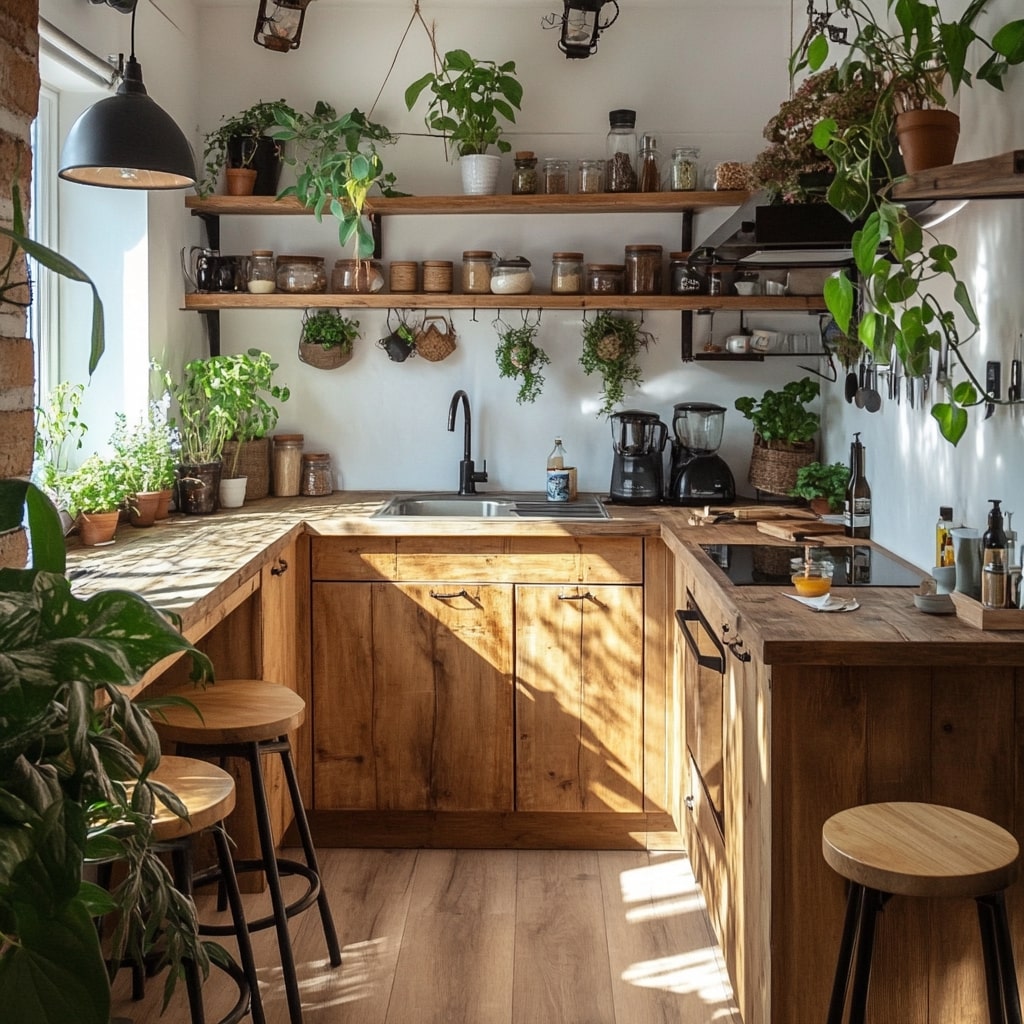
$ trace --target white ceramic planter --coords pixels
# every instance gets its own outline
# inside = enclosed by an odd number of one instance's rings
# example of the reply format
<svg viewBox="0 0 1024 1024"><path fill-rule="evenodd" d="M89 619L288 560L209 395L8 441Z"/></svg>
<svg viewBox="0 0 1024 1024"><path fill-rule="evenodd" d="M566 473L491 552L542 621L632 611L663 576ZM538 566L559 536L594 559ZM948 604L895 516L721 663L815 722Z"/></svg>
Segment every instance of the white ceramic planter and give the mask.
<svg viewBox="0 0 1024 1024"><path fill-rule="evenodd" d="M246 490L247 476L220 480L219 497L221 507L228 508L234 508L241 507L244 503Z"/></svg>
<svg viewBox="0 0 1024 1024"><path fill-rule="evenodd" d="M500 155L492 154L476 154L460 157L459 163L462 179L463 193L467 195L491 195L496 193L498 176L500 165Z"/></svg>

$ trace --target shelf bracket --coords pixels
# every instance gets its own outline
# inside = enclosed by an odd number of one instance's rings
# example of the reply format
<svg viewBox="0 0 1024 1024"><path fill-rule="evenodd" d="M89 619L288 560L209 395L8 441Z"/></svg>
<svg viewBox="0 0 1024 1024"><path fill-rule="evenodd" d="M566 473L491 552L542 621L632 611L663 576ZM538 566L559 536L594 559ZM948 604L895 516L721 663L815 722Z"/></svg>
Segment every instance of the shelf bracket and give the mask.
<svg viewBox="0 0 1024 1024"><path fill-rule="evenodd" d="M685 363L693 361L693 311L683 310L680 314L681 319L680 342L681 360ZM680 237L681 251L692 251L693 237L693 213L690 209L681 213L681 232Z"/></svg>
<svg viewBox="0 0 1024 1024"><path fill-rule="evenodd" d="M196 210L192 210L192 215L200 218L205 226L208 244L208 248L219 252L220 246L220 215Z"/></svg>
<svg viewBox="0 0 1024 1024"><path fill-rule="evenodd" d="M367 215L370 222L372 236L374 244L373 259L382 259L383 253L382 226L382 219L380 214L371 212Z"/></svg>
<svg viewBox="0 0 1024 1024"><path fill-rule="evenodd" d="M201 310L200 313L206 328L208 343L210 357L220 356L221 352L220 319L220 310Z"/></svg>

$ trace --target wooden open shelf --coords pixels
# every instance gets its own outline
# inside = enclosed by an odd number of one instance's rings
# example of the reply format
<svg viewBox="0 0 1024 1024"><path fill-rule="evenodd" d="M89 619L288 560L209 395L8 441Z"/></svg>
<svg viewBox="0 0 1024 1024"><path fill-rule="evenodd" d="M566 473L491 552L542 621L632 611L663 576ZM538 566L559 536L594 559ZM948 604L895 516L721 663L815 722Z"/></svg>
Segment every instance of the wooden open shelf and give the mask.
<svg viewBox="0 0 1024 1024"><path fill-rule="evenodd" d="M931 169L911 176L893 187L893 198L900 200L946 200L992 198L1024 198L1024 150L1014 150L993 157Z"/></svg>

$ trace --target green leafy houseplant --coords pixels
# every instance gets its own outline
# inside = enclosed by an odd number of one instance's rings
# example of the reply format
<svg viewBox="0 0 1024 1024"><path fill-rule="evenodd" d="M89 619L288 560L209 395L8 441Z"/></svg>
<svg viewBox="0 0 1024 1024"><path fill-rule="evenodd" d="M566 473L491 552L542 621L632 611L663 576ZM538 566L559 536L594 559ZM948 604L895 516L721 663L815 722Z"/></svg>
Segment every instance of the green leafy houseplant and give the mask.
<svg viewBox="0 0 1024 1024"><path fill-rule="evenodd" d="M111 444L122 467L129 495L165 490L172 487L175 479L175 460L170 429L157 408L151 408L148 418L129 428L124 412L115 414L115 429L111 438Z"/></svg>
<svg viewBox="0 0 1024 1024"><path fill-rule="evenodd" d="M406 107L411 111L424 90L429 89L432 95L425 118L426 127L445 136L459 156L486 154L492 145L504 154L511 149L510 143L502 137L503 132L498 116L515 124L515 111L521 108L523 89L516 77L515 61L508 61L501 64L488 60L475 60L466 50L454 49L445 53L440 69L426 74L407 87L405 94Z"/></svg>
<svg viewBox="0 0 1024 1024"><path fill-rule="evenodd" d="M825 464L818 462L813 462L799 468L796 475L796 484L789 492L789 496L802 498L810 502L821 500L827 502L829 511L834 513L842 510L850 472L849 467L840 462Z"/></svg>
<svg viewBox="0 0 1024 1024"><path fill-rule="evenodd" d="M591 321L585 323L582 331L583 347L579 362L588 376L596 372L602 376L602 404L597 415L610 415L625 396L625 384L630 383L636 386L643 384L642 371L638 361L640 352L654 340L651 334L642 329L642 322L608 312L601 312Z"/></svg>
<svg viewBox="0 0 1024 1024"><path fill-rule="evenodd" d="M495 355L501 378L518 379L520 383L516 403L534 402L541 393L545 380L540 368L550 364L550 357L536 342L539 325L523 323L520 327L511 326L498 319L494 324L499 339Z"/></svg>
<svg viewBox="0 0 1024 1024"><path fill-rule="evenodd" d="M117 511L125 502L131 492L124 467L118 459L106 458L98 454L92 454L84 461L81 466L67 477L65 485L69 512L73 517L82 513L91 514Z"/></svg>
<svg viewBox="0 0 1024 1024"><path fill-rule="evenodd" d="M239 167L249 167L256 156L261 139L268 137L266 132L278 124L277 111L295 113L282 99L277 101L260 101L249 108L234 115L225 115L218 126L204 137L204 177L198 187L199 195L206 197L215 191L222 168L229 163L229 151L237 146L240 159ZM277 155L281 156L281 143L276 143Z"/></svg>
<svg viewBox="0 0 1024 1024"><path fill-rule="evenodd" d="M85 390L84 385L63 381L53 389L44 403L36 408L36 429L34 447L33 479L60 509L67 509L68 504L65 489L66 480L70 473L71 452L80 450L88 427L81 419L80 410Z"/></svg>
<svg viewBox="0 0 1024 1024"><path fill-rule="evenodd" d="M358 108L339 117L334 107L324 101L318 101L312 114L295 112L289 108L278 107L275 112L277 127L270 132L271 137L281 142L295 142L295 154L285 157L286 162L299 168L296 184L282 190L278 198L293 195L313 211L319 223L326 207L339 223L339 241L343 248L355 238L355 258L360 259L372 256L374 249L373 235L361 216L369 191L376 184L386 196L401 195L394 190L395 174L385 171L376 146L395 143L395 137L384 125L370 121Z"/></svg>
<svg viewBox="0 0 1024 1024"><path fill-rule="evenodd" d="M144 701L131 701L126 691L163 657L183 652L191 656L196 681L213 677L211 665L163 615L136 594L108 590L83 601L74 596L63 574L63 542L55 509L40 492L21 481L0 480L0 506L12 508L28 499L34 569L0 569L0 778L0 1000L6 1018L24 1024L109 1024L110 982L94 919L111 913L117 922L112 941L114 959L157 957L161 966L168 963L167 994L174 987L186 956L207 971L211 957L226 962L224 951L198 939L193 901L175 889L165 866L151 847L150 817L157 799L182 816L185 810L170 792L147 780L160 760L160 747ZM108 893L83 878L84 862L114 858L126 863L125 881Z"/></svg>
<svg viewBox="0 0 1024 1024"><path fill-rule="evenodd" d="M360 322L347 317L336 310L322 309L306 316L303 321L301 340L303 344L320 346L327 351L338 347L344 352L351 351L354 343L360 333Z"/></svg>
<svg viewBox="0 0 1024 1024"><path fill-rule="evenodd" d="M788 382L780 391L766 390L760 399L748 396L735 399L735 408L752 422L757 438L767 446L798 445L813 441L820 425L820 416L805 406L819 396L819 384L807 376L797 381Z"/></svg>

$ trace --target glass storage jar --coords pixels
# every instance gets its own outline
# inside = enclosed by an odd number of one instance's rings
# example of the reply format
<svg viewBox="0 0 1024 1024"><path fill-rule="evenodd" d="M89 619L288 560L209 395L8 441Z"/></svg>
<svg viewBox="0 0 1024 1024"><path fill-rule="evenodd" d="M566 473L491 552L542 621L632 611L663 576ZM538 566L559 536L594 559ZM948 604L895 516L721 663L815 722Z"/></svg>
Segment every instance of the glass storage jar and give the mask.
<svg viewBox="0 0 1024 1024"><path fill-rule="evenodd" d="M698 165L700 150L696 147L676 147L672 153L672 159L669 174L669 186L671 191L680 191L695 190L697 187L699 170Z"/></svg>
<svg viewBox="0 0 1024 1024"><path fill-rule="evenodd" d="M579 194L596 194L604 192L604 161L595 159L580 159L578 163L578 181L577 190Z"/></svg>
<svg viewBox="0 0 1024 1024"><path fill-rule="evenodd" d="M253 250L249 261L248 280L248 291L253 294L268 294L276 291L276 269L273 250Z"/></svg>
<svg viewBox="0 0 1024 1024"><path fill-rule="evenodd" d="M624 285L625 294L636 295L658 295L662 293L662 274L663 246L644 244L642 245L626 245L625 250L625 262Z"/></svg>
<svg viewBox="0 0 1024 1024"><path fill-rule="evenodd" d="M569 162L563 159L555 158L546 158L544 162L543 178L545 194L567 194L569 190Z"/></svg>
<svg viewBox="0 0 1024 1024"><path fill-rule="evenodd" d="M586 290L588 294L622 294L624 289L624 264L603 264L591 263L586 265Z"/></svg>
<svg viewBox="0 0 1024 1024"><path fill-rule="evenodd" d="M661 164L656 135L645 133L641 136L638 163L638 192L661 192Z"/></svg>
<svg viewBox="0 0 1024 1024"><path fill-rule="evenodd" d="M273 438L273 456L272 460L273 478L273 495L278 496L294 496L300 494L301 461L304 438L303 434L275 434Z"/></svg>
<svg viewBox="0 0 1024 1024"><path fill-rule="evenodd" d="M637 138L635 130L636 110L619 109L609 112L610 129L606 138L606 152L605 187L607 192L637 192Z"/></svg>
<svg viewBox="0 0 1024 1024"><path fill-rule="evenodd" d="M375 293L381 291L384 285L384 275L381 262L371 259L340 259L335 262L331 278L332 293Z"/></svg>
<svg viewBox="0 0 1024 1024"><path fill-rule="evenodd" d="M495 261L491 276L490 289L493 294L528 294L532 289L534 278L530 261L523 257L512 257Z"/></svg>
<svg viewBox="0 0 1024 1024"><path fill-rule="evenodd" d="M322 293L326 291L327 281L324 258L319 256L299 255L279 255L276 261L276 279L277 287L280 291L296 294Z"/></svg>
<svg viewBox="0 0 1024 1024"><path fill-rule="evenodd" d="M305 496L324 496L333 493L333 478L330 455L326 453L302 453L301 494Z"/></svg>
<svg viewBox="0 0 1024 1024"><path fill-rule="evenodd" d="M669 256L670 262L670 292L674 295L698 295L707 293L707 277L692 261L690 252L671 252Z"/></svg>
<svg viewBox="0 0 1024 1024"><path fill-rule="evenodd" d="M486 294L490 292L491 274L494 255L493 251L477 250L463 251L461 279L462 293L467 294Z"/></svg>
<svg viewBox="0 0 1024 1024"><path fill-rule="evenodd" d="M516 151L514 158L514 166L512 182L512 194L535 194L537 190L538 177L537 172L537 159L532 151Z"/></svg>
<svg viewBox="0 0 1024 1024"><path fill-rule="evenodd" d="M583 252L554 252L552 256L551 294L581 294L583 290Z"/></svg>

